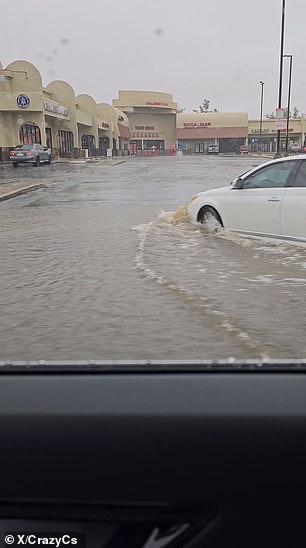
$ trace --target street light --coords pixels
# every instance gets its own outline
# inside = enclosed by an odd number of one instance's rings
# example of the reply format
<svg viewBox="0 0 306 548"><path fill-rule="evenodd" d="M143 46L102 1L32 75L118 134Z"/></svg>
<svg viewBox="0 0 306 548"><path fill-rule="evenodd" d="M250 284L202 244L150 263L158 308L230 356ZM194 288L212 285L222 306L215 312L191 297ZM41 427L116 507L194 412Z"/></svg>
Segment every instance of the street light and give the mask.
<svg viewBox="0 0 306 548"><path fill-rule="evenodd" d="M285 55L282 57L289 58L290 60L289 76L288 93L288 98L287 113L287 117L286 136L286 153L288 150L289 128L290 107L291 91L292 70L292 55Z"/></svg>
<svg viewBox="0 0 306 548"><path fill-rule="evenodd" d="M261 92L260 111L260 133L259 140L260 148L260 152L262 152L262 125L263 107L263 100L264 82L262 81L260 81L261 88Z"/></svg>
<svg viewBox="0 0 306 548"><path fill-rule="evenodd" d="M281 33L280 54L280 62L279 83L279 91L278 104L278 108L281 109L282 105L282 88L283 66L283 59L284 37L285 15L285 0L282 0L282 8L281 29ZM278 130L277 133L277 153L279 156L280 150L280 130Z"/></svg>

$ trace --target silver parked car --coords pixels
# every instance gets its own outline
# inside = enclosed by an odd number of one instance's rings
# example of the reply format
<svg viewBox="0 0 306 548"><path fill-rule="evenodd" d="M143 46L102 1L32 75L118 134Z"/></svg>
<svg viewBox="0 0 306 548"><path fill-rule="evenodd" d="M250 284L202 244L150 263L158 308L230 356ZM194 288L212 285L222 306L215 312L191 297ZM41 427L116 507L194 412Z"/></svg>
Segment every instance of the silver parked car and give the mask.
<svg viewBox="0 0 306 548"><path fill-rule="evenodd" d="M13 167L17 167L19 163L28 163L38 166L43 162L51 164L51 153L48 148L36 143L37 144L31 144L17 145L10 153L10 160L13 166Z"/></svg>

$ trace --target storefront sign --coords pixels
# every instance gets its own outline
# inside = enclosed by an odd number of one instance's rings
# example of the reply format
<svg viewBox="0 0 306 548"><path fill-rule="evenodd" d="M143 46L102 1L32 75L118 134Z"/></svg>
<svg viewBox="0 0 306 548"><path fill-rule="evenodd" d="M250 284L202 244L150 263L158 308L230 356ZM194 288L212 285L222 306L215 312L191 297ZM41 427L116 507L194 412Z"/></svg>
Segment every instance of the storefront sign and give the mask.
<svg viewBox="0 0 306 548"><path fill-rule="evenodd" d="M151 106L169 106L169 104L165 102L155 101L146 101L146 103L144 104Z"/></svg>
<svg viewBox="0 0 306 548"><path fill-rule="evenodd" d="M286 127L283 128L278 131L285 132L286 132ZM293 128L288 128L288 132L292 132L294 131ZM279 130L276 129L272 129L272 132L276 133L275 132Z"/></svg>
<svg viewBox="0 0 306 548"><path fill-rule="evenodd" d="M211 122L199 122L201 123L193 122L188 122L183 124L183 127L190 127L194 128L205 127L210 127L212 125Z"/></svg>
<svg viewBox="0 0 306 548"><path fill-rule="evenodd" d="M275 129L272 129L264 128L262 129L262 133L270 133L268 132L274 133L279 130ZM252 134L260 134L260 130L258 129L254 129L254 127L251 131ZM282 127L284 128L280 129L281 132L285 132L286 131L286 127ZM288 132L292 132L295 130L292 128L288 128ZM283 120L285 123L286 125L286 120Z"/></svg>
<svg viewBox="0 0 306 548"><path fill-rule="evenodd" d="M109 123L105 122L99 122L98 126L99 126L100 129L109 129Z"/></svg>
<svg viewBox="0 0 306 548"><path fill-rule="evenodd" d="M134 125L136 126L132 126L131 129L140 130L148 130L152 131L153 130L154 132L155 128L154 126L150 126L146 125L147 126L141 125Z"/></svg>
<svg viewBox="0 0 306 548"><path fill-rule="evenodd" d="M58 103L48 100L50 101L44 101L43 106L44 106L44 110L50 112L61 115L67 117L69 114L69 109L66 107Z"/></svg>
<svg viewBox="0 0 306 548"><path fill-rule="evenodd" d="M17 98L17 104L20 108L24 109L29 107L30 103L30 99L27 95L23 94L19 94Z"/></svg>
<svg viewBox="0 0 306 548"><path fill-rule="evenodd" d="M255 133L259 134L260 133L260 129L254 129L254 127L251 131L251 133ZM269 128L262 128L262 133L269 133L270 129L269 131Z"/></svg>

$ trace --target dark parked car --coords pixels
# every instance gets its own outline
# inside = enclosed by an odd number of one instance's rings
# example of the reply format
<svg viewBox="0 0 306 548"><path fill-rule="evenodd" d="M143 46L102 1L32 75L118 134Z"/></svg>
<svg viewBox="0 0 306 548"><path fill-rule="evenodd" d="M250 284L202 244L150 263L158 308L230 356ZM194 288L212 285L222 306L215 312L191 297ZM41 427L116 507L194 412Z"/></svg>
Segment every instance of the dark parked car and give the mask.
<svg viewBox="0 0 306 548"><path fill-rule="evenodd" d="M10 153L10 160L13 166L13 167L17 167L19 163L29 163L38 166L43 162L50 164L51 160L51 154L49 149L39 144L26 144L22 145L17 145Z"/></svg>

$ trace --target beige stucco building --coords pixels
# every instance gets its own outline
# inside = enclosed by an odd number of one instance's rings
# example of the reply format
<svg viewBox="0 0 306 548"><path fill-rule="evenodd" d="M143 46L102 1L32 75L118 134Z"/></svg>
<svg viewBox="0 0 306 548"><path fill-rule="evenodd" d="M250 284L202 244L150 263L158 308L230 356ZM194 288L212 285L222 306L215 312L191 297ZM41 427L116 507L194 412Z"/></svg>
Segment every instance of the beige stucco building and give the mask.
<svg viewBox="0 0 306 548"><path fill-rule="evenodd" d="M105 103L97 103L93 97L87 94L76 95L72 87L66 81L56 80L44 87L38 69L31 63L19 60L11 63L5 68L0 64L0 161L8 159L10 150L18 144L39 143L51 149L53 158L74 158L92 156L105 156L109 150L113 155L170 153L177 147L189 154L206 154L209 144L217 144L221 153L238 152L241 146L248 145L250 152L264 151L269 152L276 152L277 134L275 119L263 119L260 140L260 120L248 120L247 113L225 113L221 112L191 113L177 113L177 104L170 93L151 91L120 90L117 99L112 100L112 105ZM306 123L304 114L299 118L289 120L289 144L305 145ZM281 145L284 149L286 129L281 130Z"/></svg>
<svg viewBox="0 0 306 548"><path fill-rule="evenodd" d="M130 153L137 153L137 151L150 151L155 150L161 152L171 149L171 146L176 146L176 125L177 103L174 102L171 94L160 92L150 91L121 90L118 95L118 99L113 99L113 106L124 112L127 116L129 121L131 134L130 141Z"/></svg>
<svg viewBox="0 0 306 548"><path fill-rule="evenodd" d="M178 147L189 154L206 153L209 145L214 144L218 145L220 153L229 153L238 152L241 146L248 146L250 152L254 152L261 151L275 153L277 148L277 128L275 119L263 119L261 125L259 120L248 120L248 113L221 113L208 112L206 113L186 113L178 114L177 119L177 133ZM288 143L289 147L294 144L301 146L305 144L306 125L305 116L303 115L299 118L289 120ZM286 120L281 131L281 148L285 150L286 134ZM260 141L260 124L262 128Z"/></svg>
<svg viewBox="0 0 306 548"><path fill-rule="evenodd" d="M26 61L15 61L4 68L0 63L0 160L7 160L10 150L18 144L39 143L51 149L53 157L72 158L72 157L106 155L108 148L112 149L114 154L128 154L129 128L129 123L126 115L110 105L102 104L97 104L92 96L85 94L76 96L72 87L66 81L55 81L43 87L40 73L34 65Z"/></svg>
<svg viewBox="0 0 306 548"><path fill-rule="evenodd" d="M182 113L177 115L177 133L178 147L188 153L206 153L209 145L214 144L218 144L220 152L236 152L241 145L246 145L248 137L248 117L247 113L223 113L217 112L195 113Z"/></svg>
<svg viewBox="0 0 306 548"><path fill-rule="evenodd" d="M277 148L277 136L276 119L265 119L262 120L261 129L261 141L260 138L260 120L249 120L248 125L248 138L249 150L255 152L258 150L265 152L276 152ZM292 118L289 120L288 135L288 142L289 146L295 144L299 146L303 146L305 142L306 125L305 116L303 115L299 118ZM281 148L285 148L286 134L286 121L284 127L281 131Z"/></svg>

